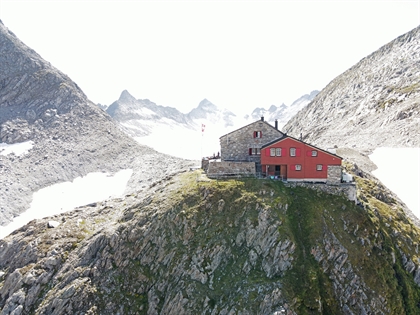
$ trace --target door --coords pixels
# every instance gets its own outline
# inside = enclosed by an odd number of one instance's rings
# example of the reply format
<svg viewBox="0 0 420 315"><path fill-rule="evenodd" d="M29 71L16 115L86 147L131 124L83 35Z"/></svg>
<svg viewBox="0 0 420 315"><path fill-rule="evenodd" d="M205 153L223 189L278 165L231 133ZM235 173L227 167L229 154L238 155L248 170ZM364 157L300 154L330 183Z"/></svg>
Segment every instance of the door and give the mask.
<svg viewBox="0 0 420 315"><path fill-rule="evenodd" d="M280 176L280 165L275 165L275 176Z"/></svg>
<svg viewBox="0 0 420 315"><path fill-rule="evenodd" d="M287 165L280 165L280 178L283 180L287 180Z"/></svg>

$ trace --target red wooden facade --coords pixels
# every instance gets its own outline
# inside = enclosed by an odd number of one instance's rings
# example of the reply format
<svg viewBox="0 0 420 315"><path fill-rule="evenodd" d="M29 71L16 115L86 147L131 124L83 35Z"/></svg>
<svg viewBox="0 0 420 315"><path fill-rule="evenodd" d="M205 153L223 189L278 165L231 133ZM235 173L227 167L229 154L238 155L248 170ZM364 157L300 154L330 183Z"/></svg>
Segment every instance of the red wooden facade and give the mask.
<svg viewBox="0 0 420 315"><path fill-rule="evenodd" d="M328 166L333 165L340 166L343 158L298 140L289 136L285 136L261 147L261 158L262 172L269 176L275 176L284 180L307 181L326 181L328 176Z"/></svg>

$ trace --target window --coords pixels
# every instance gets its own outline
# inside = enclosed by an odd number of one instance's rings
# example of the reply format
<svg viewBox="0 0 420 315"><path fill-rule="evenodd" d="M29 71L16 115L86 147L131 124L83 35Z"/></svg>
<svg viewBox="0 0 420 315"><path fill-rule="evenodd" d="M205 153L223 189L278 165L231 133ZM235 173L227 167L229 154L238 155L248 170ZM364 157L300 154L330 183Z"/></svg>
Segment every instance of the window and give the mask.
<svg viewBox="0 0 420 315"><path fill-rule="evenodd" d="M249 155L260 155L261 153L261 149L259 148L249 148Z"/></svg>
<svg viewBox="0 0 420 315"><path fill-rule="evenodd" d="M317 166L316 164L316 170L318 171L322 171L323 169L323 165L322 164L318 164Z"/></svg>
<svg viewBox="0 0 420 315"><path fill-rule="evenodd" d="M312 150L311 155L312 157L316 157L317 155L317 151L316 150Z"/></svg>
<svg viewBox="0 0 420 315"><path fill-rule="evenodd" d="M253 133L254 138L262 138L262 132L260 131L254 131L254 135Z"/></svg>
<svg viewBox="0 0 420 315"><path fill-rule="evenodd" d="M277 157L281 156L281 148L270 148L270 156L279 156Z"/></svg>
<svg viewBox="0 0 420 315"><path fill-rule="evenodd" d="M300 164L296 164L295 166L295 170L297 171L301 171L302 168Z"/></svg>
<svg viewBox="0 0 420 315"><path fill-rule="evenodd" d="M290 156L296 156L296 148L290 148Z"/></svg>

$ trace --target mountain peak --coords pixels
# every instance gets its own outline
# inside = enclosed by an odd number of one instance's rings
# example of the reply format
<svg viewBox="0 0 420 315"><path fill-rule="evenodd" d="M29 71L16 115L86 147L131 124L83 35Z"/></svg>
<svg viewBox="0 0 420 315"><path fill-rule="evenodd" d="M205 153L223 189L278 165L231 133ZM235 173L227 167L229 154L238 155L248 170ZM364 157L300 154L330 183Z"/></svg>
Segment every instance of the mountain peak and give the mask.
<svg viewBox="0 0 420 315"><path fill-rule="evenodd" d="M217 108L216 105L215 105L207 99L205 98L199 103L198 108L204 108L208 109L212 108L215 109Z"/></svg>
<svg viewBox="0 0 420 315"><path fill-rule="evenodd" d="M123 90L120 96L119 101L126 102L134 102L136 101L135 97L132 96L128 91L129 90Z"/></svg>

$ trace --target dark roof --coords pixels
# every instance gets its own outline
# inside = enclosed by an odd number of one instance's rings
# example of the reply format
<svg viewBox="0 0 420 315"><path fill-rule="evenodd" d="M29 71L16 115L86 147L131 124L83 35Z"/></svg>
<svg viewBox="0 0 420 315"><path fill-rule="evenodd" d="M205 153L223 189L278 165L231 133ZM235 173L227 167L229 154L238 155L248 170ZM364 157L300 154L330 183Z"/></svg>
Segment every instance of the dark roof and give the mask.
<svg viewBox="0 0 420 315"><path fill-rule="evenodd" d="M265 121L261 120L256 120L258 121L255 121L249 124L237 129L226 134L219 137L219 139L223 137L238 131L253 124L258 123L264 123L268 125L270 127L274 129L280 133L283 134L283 132L282 132L264 120Z"/></svg>
<svg viewBox="0 0 420 315"><path fill-rule="evenodd" d="M343 159L343 158L337 155L325 150L319 148L313 145L297 139L288 135L284 134L283 136L277 139L263 145L262 145L261 149L265 148L273 144L286 139L286 138L290 138L296 141L300 142L313 148L333 156L338 158Z"/></svg>

